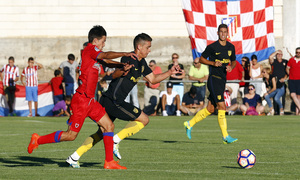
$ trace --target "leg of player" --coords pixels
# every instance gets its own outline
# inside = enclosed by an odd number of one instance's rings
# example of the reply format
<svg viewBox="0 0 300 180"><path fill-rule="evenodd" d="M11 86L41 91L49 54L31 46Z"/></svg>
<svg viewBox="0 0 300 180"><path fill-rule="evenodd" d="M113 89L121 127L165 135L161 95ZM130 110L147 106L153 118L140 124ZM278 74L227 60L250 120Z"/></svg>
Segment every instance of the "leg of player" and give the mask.
<svg viewBox="0 0 300 180"><path fill-rule="evenodd" d="M113 148L114 144L113 139L114 134L113 129L114 131L114 125L112 121L110 119L107 113L105 113L105 114L97 123L104 129L103 132L103 140L105 149L105 153L106 157L105 158L104 169L127 169L126 167L122 166L119 165L113 158Z"/></svg>
<svg viewBox="0 0 300 180"><path fill-rule="evenodd" d="M212 113L213 113L215 108L214 107L209 100L207 107L199 111L190 121L186 121L184 122L184 126L186 130L187 137L190 139L191 139L191 135L192 127L197 123L204 119Z"/></svg>
<svg viewBox="0 0 300 180"><path fill-rule="evenodd" d="M121 159L121 156L119 152L119 144L122 140L135 134L141 130L143 128L149 123L149 118L143 111L140 116L135 120L128 123L124 129L123 129L113 137L114 143L114 147L113 152L115 156L119 159Z"/></svg>
<svg viewBox="0 0 300 180"><path fill-rule="evenodd" d="M218 121L223 137L223 143L225 144L229 144L237 141L239 139L233 138L228 134L227 129L227 123L225 115L226 110L226 106L224 100L223 102L219 102L217 105L218 109Z"/></svg>
<svg viewBox="0 0 300 180"><path fill-rule="evenodd" d="M67 131L58 131L42 136L40 136L36 133L32 134L31 140L28 147L28 153L30 154L32 153L34 149L38 148L39 145L51 143L56 143L64 141L71 141L75 140L78 134L78 132L70 131L70 125Z"/></svg>
<svg viewBox="0 0 300 180"><path fill-rule="evenodd" d="M89 150L95 145L103 139L103 134L101 128L99 127L98 131L87 138L85 140L81 146L71 155L66 159L66 161L69 165L70 166L74 168L80 168L79 160L81 156Z"/></svg>

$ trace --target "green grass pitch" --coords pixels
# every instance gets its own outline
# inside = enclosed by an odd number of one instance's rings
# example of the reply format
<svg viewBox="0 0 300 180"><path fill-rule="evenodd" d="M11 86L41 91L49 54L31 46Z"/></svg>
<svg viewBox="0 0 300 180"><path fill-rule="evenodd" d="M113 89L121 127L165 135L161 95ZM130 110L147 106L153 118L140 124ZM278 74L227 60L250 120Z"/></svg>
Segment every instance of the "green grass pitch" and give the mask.
<svg viewBox="0 0 300 180"><path fill-rule="evenodd" d="M186 136L183 122L192 118L187 116L177 117L150 117L150 123L142 131L120 143L120 152L122 156L120 164L126 166L129 170L103 170L104 156L105 156L103 142L98 143L95 147L80 158L81 169L73 169L66 166L65 159L79 147L85 138L97 130L95 123L87 119L77 139L72 142L42 145L31 154L27 154L27 145L33 132L43 135L59 130L66 130L66 118L44 117L29 118L25 117L0 117L0 179L129 179L298 179L300 175L300 157L299 153L300 145L300 121L299 116L247 116L227 116L228 130L230 135L239 139L236 143L224 145L222 141L216 114L207 118L193 127L191 141ZM251 149L257 156L256 165L251 169L245 169L239 168L236 159L238 152L246 148ZM126 125L126 121L115 120L115 132L119 131Z"/></svg>

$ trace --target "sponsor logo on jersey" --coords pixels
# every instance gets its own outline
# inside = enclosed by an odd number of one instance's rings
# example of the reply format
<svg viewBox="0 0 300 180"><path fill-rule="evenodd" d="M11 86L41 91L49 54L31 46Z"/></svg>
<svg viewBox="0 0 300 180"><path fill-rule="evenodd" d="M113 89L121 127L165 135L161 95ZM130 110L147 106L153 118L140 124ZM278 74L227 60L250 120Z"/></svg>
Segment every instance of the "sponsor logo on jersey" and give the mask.
<svg viewBox="0 0 300 180"><path fill-rule="evenodd" d="M222 54L221 53L221 52L217 52L216 55Z"/></svg>

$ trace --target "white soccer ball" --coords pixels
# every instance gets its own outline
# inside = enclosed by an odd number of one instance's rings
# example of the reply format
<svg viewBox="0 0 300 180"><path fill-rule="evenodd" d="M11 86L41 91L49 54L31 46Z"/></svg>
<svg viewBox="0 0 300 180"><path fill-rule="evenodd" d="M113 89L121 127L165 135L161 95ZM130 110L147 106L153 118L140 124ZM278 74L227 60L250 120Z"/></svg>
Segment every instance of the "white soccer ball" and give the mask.
<svg viewBox="0 0 300 180"><path fill-rule="evenodd" d="M237 157L237 162L242 168L246 168L247 169L251 168L255 165L256 159L256 155L249 149L245 149L240 151Z"/></svg>

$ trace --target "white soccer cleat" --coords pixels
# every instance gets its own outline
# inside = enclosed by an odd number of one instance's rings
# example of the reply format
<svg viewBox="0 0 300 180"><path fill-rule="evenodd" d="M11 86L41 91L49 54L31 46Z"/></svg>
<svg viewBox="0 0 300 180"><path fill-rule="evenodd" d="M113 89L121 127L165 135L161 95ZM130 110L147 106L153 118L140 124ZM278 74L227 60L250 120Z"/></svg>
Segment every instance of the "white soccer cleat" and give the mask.
<svg viewBox="0 0 300 180"><path fill-rule="evenodd" d="M66 163L69 164L70 167L76 168L80 168L80 166L79 161L74 161L71 157L70 155L66 160Z"/></svg>
<svg viewBox="0 0 300 180"><path fill-rule="evenodd" d="M165 110L163 110L162 115L164 116L168 116L167 111Z"/></svg>
<svg viewBox="0 0 300 180"><path fill-rule="evenodd" d="M119 144L118 143L114 143L113 150L113 154L120 160L121 160L121 156L119 152Z"/></svg>

